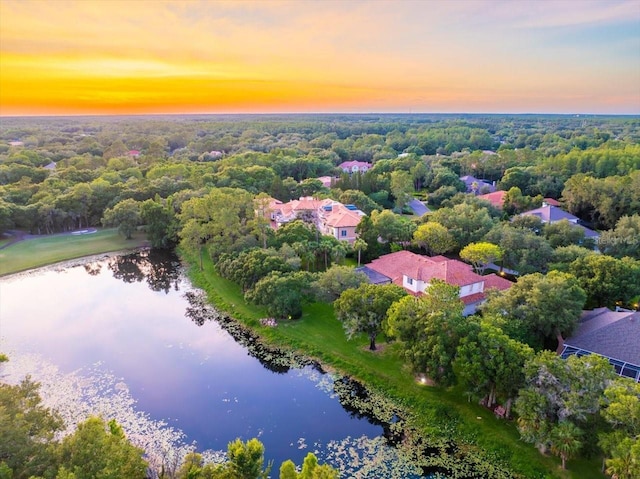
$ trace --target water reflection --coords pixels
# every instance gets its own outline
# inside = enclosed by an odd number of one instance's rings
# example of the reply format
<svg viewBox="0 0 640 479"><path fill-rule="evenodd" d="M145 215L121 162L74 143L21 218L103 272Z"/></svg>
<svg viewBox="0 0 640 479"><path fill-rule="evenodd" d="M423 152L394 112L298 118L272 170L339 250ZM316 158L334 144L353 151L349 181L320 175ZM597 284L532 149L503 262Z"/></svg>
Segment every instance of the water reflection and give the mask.
<svg viewBox="0 0 640 479"><path fill-rule="evenodd" d="M200 308L188 301L193 290L180 272L180 264L175 257L158 257L150 252L111 258L64 269L56 268L0 280L1 349L17 354L35 354L58 368L61 374L78 374L78 381L85 381L83 371L95 364L126 386L138 409L153 420L165 421L185 432L187 442L197 441L198 449L225 450L228 442L239 436L244 440L257 436L264 444L269 458L278 464L289 457L299 464L306 453L301 444L316 448L348 437L379 437L383 432L380 426L350 416L335 399L332 380L320 371L297 358L264 348L255 338L231 326L232 322L209 310L204 317Z"/></svg>
<svg viewBox="0 0 640 479"><path fill-rule="evenodd" d="M152 291L162 291L166 293L173 289L177 292L181 272L179 259L172 252L151 249L146 251L112 257L107 262L107 266L112 272L114 278L130 283L146 281ZM89 267L85 266L89 274L96 274L93 270L101 266L94 265Z"/></svg>

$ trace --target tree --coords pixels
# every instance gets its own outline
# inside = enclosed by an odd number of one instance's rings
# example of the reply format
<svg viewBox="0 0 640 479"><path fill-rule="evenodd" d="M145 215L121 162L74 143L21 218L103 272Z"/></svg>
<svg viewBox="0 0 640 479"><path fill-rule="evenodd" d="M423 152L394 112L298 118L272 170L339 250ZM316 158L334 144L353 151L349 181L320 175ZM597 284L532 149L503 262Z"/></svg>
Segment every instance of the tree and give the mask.
<svg viewBox="0 0 640 479"><path fill-rule="evenodd" d="M493 220L486 209L475 205L463 203L455 205L453 208L442 208L432 213L429 220L434 221L444 226L454 238L457 244L458 248L462 248L470 243L479 241L490 231L494 224Z"/></svg>
<svg viewBox="0 0 640 479"><path fill-rule="evenodd" d="M565 219L554 223L547 223L543 228L543 233L552 248L573 245L580 245L585 243L585 235L583 229Z"/></svg>
<svg viewBox="0 0 640 479"><path fill-rule="evenodd" d="M337 265L333 265L324 272L319 274L319 278L314 282L313 287L315 291L315 296L319 301L331 302L335 301L345 290L358 288L362 284L368 282L367 276L364 273L356 271L352 267Z"/></svg>
<svg viewBox="0 0 640 479"><path fill-rule="evenodd" d="M221 478L238 479L268 479L273 464L269 463L265 468L264 463L264 446L259 440L254 438L244 442L238 438L228 444L227 451L228 462L225 463L222 468L223 473Z"/></svg>
<svg viewBox="0 0 640 479"><path fill-rule="evenodd" d="M220 256L216 266L221 275L240 285L245 292L253 287L261 279L271 273L276 271L284 273L292 271L293 269L279 252L272 248L265 249L257 248L253 248L237 254L226 253Z"/></svg>
<svg viewBox="0 0 640 479"><path fill-rule="evenodd" d="M436 255L445 253L452 250L456 247L456 241L444 226L434 221L430 221L419 226L414 233L413 238L414 243L423 248L424 248L428 255Z"/></svg>
<svg viewBox="0 0 640 479"><path fill-rule="evenodd" d="M300 473L297 473L295 463L290 460L283 462L280 469L280 479L339 479L339 472L330 466L325 464L319 464L317 458L313 453L309 452L304 458L302 467Z"/></svg>
<svg viewBox="0 0 640 479"><path fill-rule="evenodd" d="M146 477L148 465L143 458L144 451L131 445L126 438L121 427L112 419L107 425L101 418L93 417L79 424L74 434L65 438L61 446L61 456L63 464L74 474L75 479L114 479L126 477L133 479Z"/></svg>
<svg viewBox="0 0 640 479"><path fill-rule="evenodd" d="M473 331L467 336L462 338L456 352L453 367L457 377L470 391L481 396L481 403L491 408L497 401L498 396L502 396L506 403L506 418L510 416L511 403L515 398L519 389L524 385L524 363L533 356L533 350L528 346L507 336L501 329L485 321L481 323L479 329Z"/></svg>
<svg viewBox="0 0 640 479"><path fill-rule="evenodd" d="M357 266L360 267L361 261L361 252L366 250L368 246L366 241L362 238L359 237L354 241L353 248L356 252L357 250Z"/></svg>
<svg viewBox="0 0 640 479"><path fill-rule="evenodd" d="M619 219L614 229L603 232L598 241L598 246L601 252L605 254L620 258L627 256L640 260L640 214L635 214L631 216L624 216Z"/></svg>
<svg viewBox="0 0 640 479"><path fill-rule="evenodd" d="M599 443L605 453L605 464L607 473L621 479L632 479L640 476L640 383L623 378L617 378L604 392L603 408L601 414L611 429L600 433L600 439Z"/></svg>
<svg viewBox="0 0 640 479"><path fill-rule="evenodd" d="M568 421L578 426L587 424L599 411L601 397L614 376L614 371L606 358L594 354L580 357L572 356L564 360L552 351L542 351L525 363L525 387L521 389L515 404L515 409L518 416L518 429L524 442L534 443L543 453L549 448L564 440L560 437L554 437L554 430L561 422Z"/></svg>
<svg viewBox="0 0 640 479"><path fill-rule="evenodd" d="M269 314L279 318L287 318L294 319L299 318L302 314L302 304L312 298L312 290L311 285L316 276L312 273L306 272L283 273L274 271L258 281L252 289L248 290L245 294L245 298L255 304L266 307Z"/></svg>
<svg viewBox="0 0 640 479"><path fill-rule="evenodd" d="M480 242L478 243L471 243L462 249L459 254L461 259L471 263L478 274L483 274L488 265L502 259L502 251L500 247L494 244L486 242Z"/></svg>
<svg viewBox="0 0 640 479"><path fill-rule="evenodd" d="M568 271L576 276L580 285L587 294L587 306L592 307L599 307L603 306L614 307L618 303L628 304L630 299L638 294L638 284L640 284L640 261L634 260L628 257L621 259L617 259L607 255L593 253L577 259L569 265Z"/></svg>
<svg viewBox="0 0 640 479"><path fill-rule="evenodd" d="M141 221L140 212L140 203L132 199L127 199L118 203L112 208L105 210L102 220L103 225L108 226L117 226L119 233L123 235L127 239L131 239L134 232Z"/></svg>
<svg viewBox="0 0 640 479"><path fill-rule="evenodd" d="M260 193L254 198L255 218L253 219L255 231L262 240L263 249L267 247L267 240L271 232L270 220L272 211L270 208L271 201L271 197L265 193Z"/></svg>
<svg viewBox="0 0 640 479"><path fill-rule="evenodd" d="M579 451L582 446L580 439L580 437L583 433L583 431L569 421L562 421L551 430L550 438L551 446L551 452L555 455L560 456L562 463L562 470L566 469L566 460L574 456Z"/></svg>
<svg viewBox="0 0 640 479"><path fill-rule="evenodd" d="M0 464L5 464L12 474L13 479L24 479L34 476L44 475L53 468L54 462L53 452L49 446L55 435L63 426L62 421L58 415L43 406L39 392L39 384L32 381L28 376L20 384L13 386L6 384L0 384L0 439Z"/></svg>
<svg viewBox="0 0 640 479"><path fill-rule="evenodd" d="M370 350L376 350L376 336L383 330L383 323L386 318L389 307L395 302L407 294L403 288L394 284L376 285L365 283L356 288L345 290L334 303L337 318L342 322L349 339L358 333L364 333L368 335L370 342Z"/></svg>
<svg viewBox="0 0 640 479"><path fill-rule="evenodd" d="M373 211L382 209L381 205L380 205L367 196L363 191L350 189L342 192L337 200L344 204L352 204L358 207L362 211L368 215Z"/></svg>
<svg viewBox="0 0 640 479"><path fill-rule="evenodd" d="M381 212L373 211L371 215L371 220L377 234L382 241L389 243L396 243L407 242L412 239L414 224L406 218L394 213L388 209ZM371 244L369 241L367 241L370 246Z"/></svg>
<svg viewBox="0 0 640 479"><path fill-rule="evenodd" d="M189 252L201 252L202 246L208 246L211 254L217 257L224 252L232 251L236 243L250 234L248 222L254 217L253 195L244 190L229 188L214 188L206 196L189 199L182 204L182 211L178 216L181 226L180 237L182 246Z"/></svg>
<svg viewBox="0 0 640 479"><path fill-rule="evenodd" d="M141 220L144 225L145 231L152 248L165 249L173 248L177 242L177 232L178 226L174 211L170 208L162 204L158 200L146 200L141 205L140 214Z"/></svg>
<svg viewBox="0 0 640 479"><path fill-rule="evenodd" d="M468 328L475 327L474 323L465 319L462 314L464 306L459 297L459 288L434 279L424 295L419 297L407 296L392 305L388 313L387 334L402 341L401 349L414 372L425 373L434 380L444 385L452 384L455 380L452 364L460 339L468 333Z"/></svg>
<svg viewBox="0 0 640 479"><path fill-rule="evenodd" d="M504 324L499 325L512 337L528 344L537 350L557 339L571 334L575 328L585 303L586 295L573 275L556 271L552 271L546 275L538 273L522 276L518 280L510 289L492 294L482 307L482 311L505 319Z"/></svg>
<svg viewBox="0 0 640 479"><path fill-rule="evenodd" d="M522 275L538 272L546 272L548 268L548 264L551 260L553 254L553 250L545 238L538 236L530 230L521 228L515 228L504 224L495 227L484 237L484 241L499 245L503 252L502 265L507 268L513 269Z"/></svg>
<svg viewBox="0 0 640 479"><path fill-rule="evenodd" d="M401 213L404 207L411 197L413 190L413 182L411 174L408 171L396 170L391 173L391 178L390 185L392 194L396 200L396 210Z"/></svg>

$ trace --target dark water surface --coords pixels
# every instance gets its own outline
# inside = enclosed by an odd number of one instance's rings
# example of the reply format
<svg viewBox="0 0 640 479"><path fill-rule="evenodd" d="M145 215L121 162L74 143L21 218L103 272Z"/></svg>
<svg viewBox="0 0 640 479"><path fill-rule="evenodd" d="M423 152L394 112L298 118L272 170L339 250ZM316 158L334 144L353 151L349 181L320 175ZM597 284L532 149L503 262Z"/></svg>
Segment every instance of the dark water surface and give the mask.
<svg viewBox="0 0 640 479"><path fill-rule="evenodd" d="M306 453L332 441L339 441L347 437L380 437L383 432L382 427L347 412L332 394L331 379L310 366L291 369L283 374L267 369L214 321L206 321L200 326L185 314L190 305L184 294L193 289L181 274L175 258L151 255L144 253L108 258L77 266L44 270L0 280L0 349L6 352L35 353L58 367L61 373L71 373L98 366L112 374L127 386L132 397L137 401L136 408L183 431L187 442L197 441L198 449L226 450L227 442L239 437L245 440L256 436L264 443L267 458L275 460L274 474L283 460L291 458L299 464Z"/></svg>

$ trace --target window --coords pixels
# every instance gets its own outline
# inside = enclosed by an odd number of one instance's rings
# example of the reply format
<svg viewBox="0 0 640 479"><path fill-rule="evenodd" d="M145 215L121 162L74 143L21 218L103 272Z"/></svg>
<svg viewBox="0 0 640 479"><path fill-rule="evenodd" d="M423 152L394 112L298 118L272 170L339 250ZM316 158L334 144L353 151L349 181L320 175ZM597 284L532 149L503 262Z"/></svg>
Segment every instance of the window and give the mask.
<svg viewBox="0 0 640 479"><path fill-rule="evenodd" d="M413 285L413 279L409 277L407 277L407 282L409 285Z"/></svg>
<svg viewBox="0 0 640 479"><path fill-rule="evenodd" d="M347 235L347 230L341 230L341 235L342 237L346 237Z"/></svg>

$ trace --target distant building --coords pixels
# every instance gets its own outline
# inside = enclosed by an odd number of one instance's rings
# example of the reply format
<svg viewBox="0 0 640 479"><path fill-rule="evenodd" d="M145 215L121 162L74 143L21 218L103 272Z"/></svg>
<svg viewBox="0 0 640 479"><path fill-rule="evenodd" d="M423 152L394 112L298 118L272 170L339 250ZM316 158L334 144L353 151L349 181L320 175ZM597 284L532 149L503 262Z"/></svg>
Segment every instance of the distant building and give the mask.
<svg viewBox="0 0 640 479"><path fill-rule="evenodd" d="M15 141L10 141L9 144L11 146L15 146L13 147L20 146L24 146L24 142L17 140L13 140Z"/></svg>
<svg viewBox="0 0 640 479"><path fill-rule="evenodd" d="M141 152L138 150L131 150L129 151L128 152L128 156L132 157L132 158L136 159L140 156Z"/></svg>
<svg viewBox="0 0 640 479"><path fill-rule="evenodd" d="M499 209L503 209L505 197L507 193L506 191L495 191L495 192L479 195L476 197L489 202L495 207Z"/></svg>
<svg viewBox="0 0 640 479"><path fill-rule="evenodd" d="M579 218L563 210L557 206L554 206L548 203L543 203L543 206L539 208L521 213L521 216L534 216L539 217L543 224L552 224L564 220L575 225L575 227L581 228L584 232L586 239L593 239L596 243L600 236L597 232L590 229L582 225Z"/></svg>
<svg viewBox="0 0 640 479"><path fill-rule="evenodd" d="M577 331L559 346L560 357L566 358L572 355L582 356L590 354L597 354L607 358L614 368L618 375L631 378L640 383L640 312L634 311L613 311L607 308L600 308L590 311L583 311Z"/></svg>
<svg viewBox="0 0 640 479"><path fill-rule="evenodd" d="M329 176L321 176L323 177L318 177L317 180L319 180L325 188L331 188L335 182L336 180L337 182L338 178Z"/></svg>
<svg viewBox="0 0 640 479"><path fill-rule="evenodd" d="M344 205L337 201L330 199L319 200L312 197L302 197L298 200L294 200L284 203L274 199L270 201L268 208L272 227L276 229L289 222L299 219L314 224L321 234L332 236L339 240L348 242L352 244L358 236L355 231L365 213L353 205Z"/></svg>
<svg viewBox="0 0 640 479"><path fill-rule="evenodd" d="M483 276L476 274L468 264L441 256L428 257L405 251L400 251L383 256L358 269L366 274L370 281L375 284L393 283L401 286L411 294L418 296L425 292L433 279L438 279L460 288L460 298L464 305L463 315L467 316L476 312L478 306L486 300L486 291L492 288L502 290L511 288L511 282L495 274Z"/></svg>
<svg viewBox="0 0 640 479"><path fill-rule="evenodd" d="M355 173L359 173L357 172L363 173L371 169L372 165L373 164L365 162L357 161L348 161L340 164L339 167L345 172L350 174Z"/></svg>
<svg viewBox="0 0 640 479"><path fill-rule="evenodd" d="M495 182L490 182L476 178L470 175L460 177L460 180L464 182L466 187L466 191L471 193L478 194L483 194L490 193L496 191Z"/></svg>

